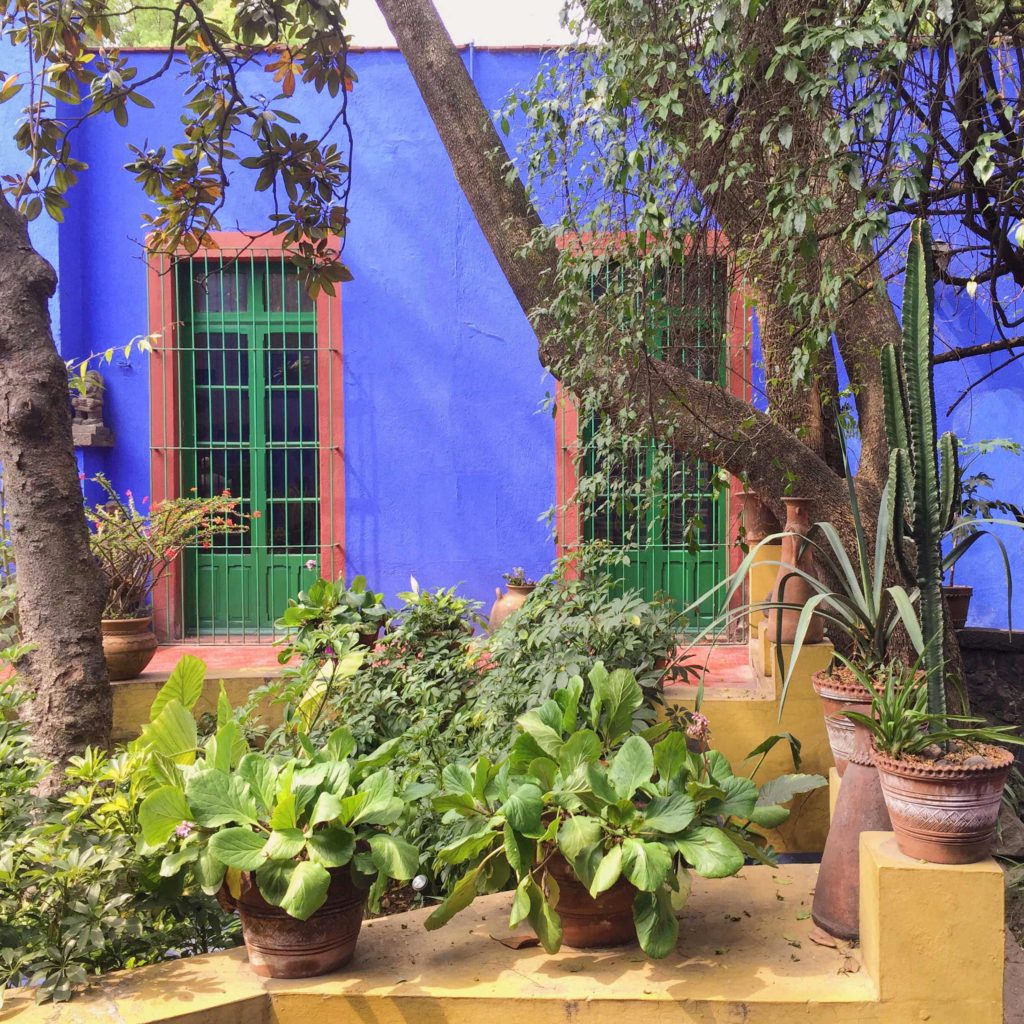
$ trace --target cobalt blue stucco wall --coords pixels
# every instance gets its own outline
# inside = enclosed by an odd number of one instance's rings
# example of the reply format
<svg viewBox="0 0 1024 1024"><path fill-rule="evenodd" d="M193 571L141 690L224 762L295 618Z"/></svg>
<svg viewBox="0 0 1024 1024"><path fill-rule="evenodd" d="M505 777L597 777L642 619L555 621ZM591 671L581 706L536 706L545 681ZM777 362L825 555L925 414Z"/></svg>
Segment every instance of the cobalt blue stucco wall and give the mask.
<svg viewBox="0 0 1024 1024"><path fill-rule="evenodd" d="M554 503L555 458L553 420L540 406L551 385L537 362L533 335L483 239L401 56L389 50L354 55L359 81L351 96L351 119L356 142L347 260L356 278L343 290L344 380L346 452L346 538L350 572L363 572L391 598L414 575L427 587L461 583L465 592L487 602L502 571L515 563L540 573L554 555L541 515ZM33 239L60 272L60 290L52 310L64 356L85 356L147 331L146 276L141 245L145 200L127 172L128 142L169 143L175 140L181 83L170 77L150 88L155 110L133 109L131 127L121 130L109 119L92 120L77 135L78 156L91 166L72 192L67 222L59 228L43 218L32 225ZM149 393L147 357L137 354L108 368L107 416L118 440L113 450L82 453L84 471L105 470L118 488L149 492ZM967 440L1006 436L1024 442L1024 360L985 382L949 416L943 415L969 378L979 378L991 364L978 359L938 369L939 420ZM479 51L465 56L487 107L495 110L509 91L532 81L541 58L536 52ZM972 624L1004 625L1007 593L996 547L982 541L968 557L957 580L975 585ZM937 296L937 329L952 339L984 340L995 335L980 305L950 288ZM222 219L223 228L263 229L270 211L270 197L252 192L252 176L238 170ZM994 453L977 465L996 478L998 492L1011 501L1024 502L1024 458ZM308 131L317 132L334 113L330 101L300 91L294 105ZM1014 566L1024 565L1024 534L1002 530ZM243 90L267 93L269 76L254 69L243 76ZM11 104L0 107L0 137L9 138L17 112ZM22 54L0 49L0 67L16 71ZM1024 622L1024 586L1014 596L1015 620ZM156 54L137 54L142 71L158 59ZM4 164L18 163L8 144Z"/></svg>
<svg viewBox="0 0 1024 1024"><path fill-rule="evenodd" d="M350 573L361 572L390 597L408 586L412 574L426 587L462 583L464 592L488 601L503 571L517 564L536 574L547 568L555 552L541 515L554 503L554 429L551 413L539 409L550 384L537 361L535 340L455 181L450 165L401 57L396 52L367 52L353 58L359 81L351 95L351 121L356 140L347 260L355 278L342 292L346 478L346 544ZM71 212L62 231L62 309L65 354L82 356L147 332L146 281L141 249L143 197L122 165L128 158L127 143L147 138L150 145L173 142L180 96L177 82L168 79L151 90L155 111L135 111L128 130L107 119L91 123L79 140L79 154L91 167L70 197ZM85 471L105 470L118 488L149 493L147 357L118 355L106 372L108 421L118 441L110 452L87 453ZM474 55L473 75L489 108L536 72L537 54ZM221 219L223 229L262 229L271 210L269 195L253 193L248 172L239 171ZM333 113L332 104L311 94L294 104L308 132L321 130ZM249 92L268 91L268 75L253 70L241 84ZM157 57L140 53L141 64Z"/></svg>

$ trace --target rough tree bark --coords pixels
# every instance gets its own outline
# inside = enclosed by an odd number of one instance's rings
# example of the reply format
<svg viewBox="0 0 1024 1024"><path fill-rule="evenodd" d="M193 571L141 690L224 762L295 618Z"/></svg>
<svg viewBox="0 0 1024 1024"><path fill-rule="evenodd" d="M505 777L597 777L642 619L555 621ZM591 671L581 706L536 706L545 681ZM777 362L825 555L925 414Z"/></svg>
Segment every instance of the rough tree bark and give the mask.
<svg viewBox="0 0 1024 1024"><path fill-rule="evenodd" d="M505 177L505 150L461 59L431 0L376 0L402 52L446 150L459 183L496 258L524 312L531 317L538 338L540 359L549 368L564 358L541 312L550 295L557 258L555 251L532 248L524 259L522 248L541 224L521 182ZM846 485L820 454L794 436L790 429L712 383L699 380L682 367L651 360L627 363L611 354L596 365L595 373L616 385L617 405L656 409L651 432L658 438L693 456L699 456L745 479L781 514L787 478L799 478L802 495L814 500L818 517L849 525L850 512Z"/></svg>
<svg viewBox="0 0 1024 1024"><path fill-rule="evenodd" d="M55 270L32 248L25 222L0 192L0 460L17 574L18 610L25 640L36 645L20 666L33 695L28 711L36 753L60 766L88 745L108 745L112 715L112 697L101 644L100 621L106 592L105 583L90 550L72 438L65 365L55 349L47 303L57 287ZM61 786L61 771L54 772L43 785L50 792Z"/></svg>

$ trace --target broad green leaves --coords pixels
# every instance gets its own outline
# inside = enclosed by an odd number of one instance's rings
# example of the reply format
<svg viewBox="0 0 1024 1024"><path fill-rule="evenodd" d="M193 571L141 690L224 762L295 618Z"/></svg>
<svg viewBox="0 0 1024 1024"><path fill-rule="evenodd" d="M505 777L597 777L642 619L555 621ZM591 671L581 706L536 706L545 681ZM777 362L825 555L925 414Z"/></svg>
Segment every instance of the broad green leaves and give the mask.
<svg viewBox="0 0 1024 1024"><path fill-rule="evenodd" d="M205 663L199 658L185 653L179 660L172 670L167 680L155 697L150 710L150 720L156 719L167 704L175 700L187 711L191 712L202 694L206 671Z"/></svg>
<svg viewBox="0 0 1024 1024"><path fill-rule="evenodd" d="M608 774L608 778L619 799L631 800L642 785L650 781L654 771L654 759L650 744L639 736L631 736L621 747L615 755Z"/></svg>
<svg viewBox="0 0 1024 1024"><path fill-rule="evenodd" d="M139 809L139 823L145 842L151 846L157 847L165 844L179 825L192 819L192 812L184 794L178 787L167 785L156 790L144 799Z"/></svg>

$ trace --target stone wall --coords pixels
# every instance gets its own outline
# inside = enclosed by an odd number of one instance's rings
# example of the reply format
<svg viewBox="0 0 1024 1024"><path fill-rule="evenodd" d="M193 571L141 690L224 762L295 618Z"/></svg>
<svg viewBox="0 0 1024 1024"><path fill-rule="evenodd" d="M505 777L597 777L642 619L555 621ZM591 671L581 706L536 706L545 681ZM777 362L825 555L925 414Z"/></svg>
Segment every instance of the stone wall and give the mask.
<svg viewBox="0 0 1024 1024"><path fill-rule="evenodd" d="M968 686L972 710L996 722L1024 726L1024 633L988 628L967 628L958 633ZM1016 747L1017 762L1024 768L1024 748Z"/></svg>

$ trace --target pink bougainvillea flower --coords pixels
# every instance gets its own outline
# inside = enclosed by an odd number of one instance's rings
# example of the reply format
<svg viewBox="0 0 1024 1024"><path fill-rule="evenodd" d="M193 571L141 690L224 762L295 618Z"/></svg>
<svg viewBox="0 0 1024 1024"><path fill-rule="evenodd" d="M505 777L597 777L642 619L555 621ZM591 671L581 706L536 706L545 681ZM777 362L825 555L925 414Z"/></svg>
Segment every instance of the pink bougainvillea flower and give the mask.
<svg viewBox="0 0 1024 1024"><path fill-rule="evenodd" d="M168 559L174 558L176 554L176 550L173 548L167 548L164 553L164 557Z"/></svg>
<svg viewBox="0 0 1024 1024"><path fill-rule="evenodd" d="M317 564L315 559L310 558L304 563L307 570L314 570Z"/></svg>
<svg viewBox="0 0 1024 1024"><path fill-rule="evenodd" d="M223 497L230 497L231 495L230 489L226 488L222 490L221 495Z"/></svg>
<svg viewBox="0 0 1024 1024"><path fill-rule="evenodd" d="M80 481L84 481L86 479L86 475L83 471L78 474Z"/></svg>
<svg viewBox="0 0 1024 1024"><path fill-rule="evenodd" d="M252 512L252 518L257 519L261 518L262 514L261 510L256 510Z"/></svg>
<svg viewBox="0 0 1024 1024"><path fill-rule="evenodd" d="M145 495L141 498L141 502L143 505L148 504L149 500L149 495Z"/></svg>

